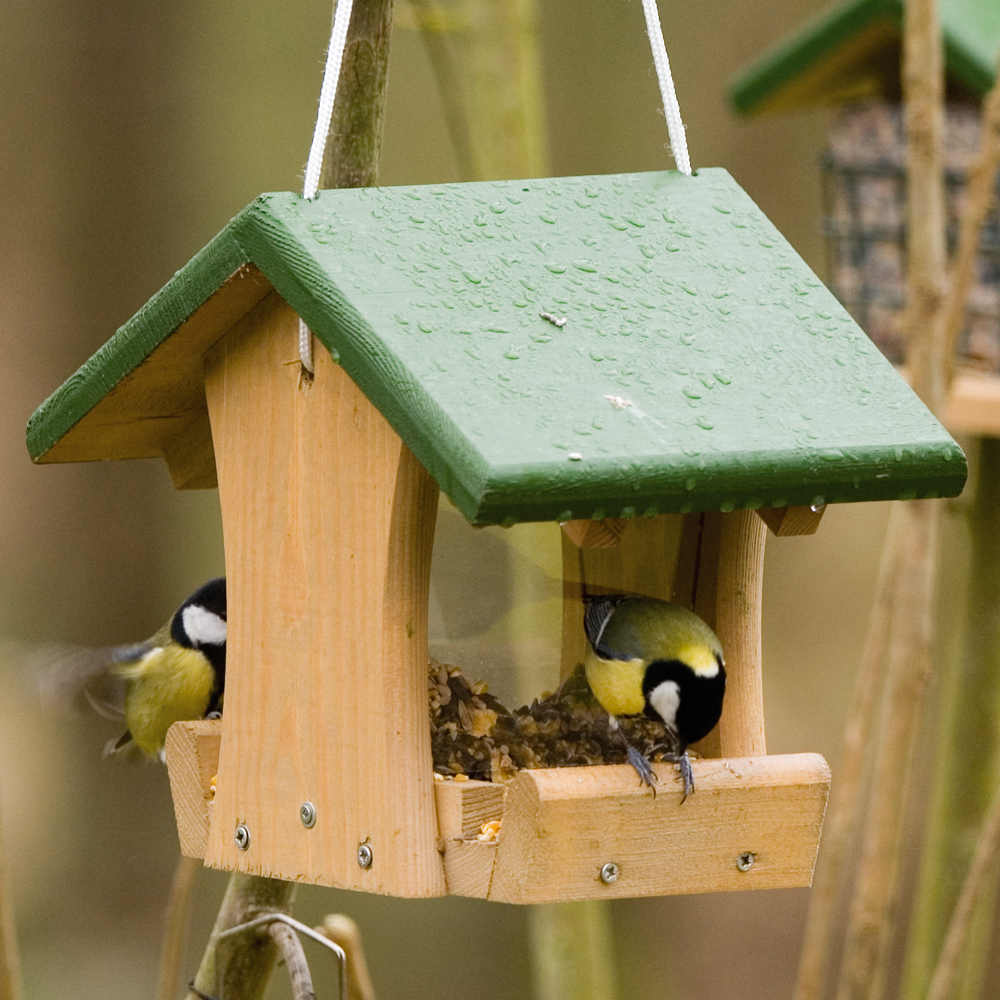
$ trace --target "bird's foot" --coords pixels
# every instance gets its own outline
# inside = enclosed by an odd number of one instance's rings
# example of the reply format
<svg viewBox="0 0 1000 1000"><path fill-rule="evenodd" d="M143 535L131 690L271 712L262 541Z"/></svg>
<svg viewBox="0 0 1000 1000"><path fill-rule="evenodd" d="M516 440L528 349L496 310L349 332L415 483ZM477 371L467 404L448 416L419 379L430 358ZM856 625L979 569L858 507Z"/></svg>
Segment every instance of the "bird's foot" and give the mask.
<svg viewBox="0 0 1000 1000"><path fill-rule="evenodd" d="M648 760L637 750L631 744L627 744L626 749L629 762L633 767L639 776L641 783L651 788L655 799L656 791L655 785L657 777Z"/></svg>
<svg viewBox="0 0 1000 1000"><path fill-rule="evenodd" d="M667 759L675 763L681 775L684 785L684 793L681 800L681 804L694 792L695 788L693 773L687 750L681 754L671 755L667 755Z"/></svg>

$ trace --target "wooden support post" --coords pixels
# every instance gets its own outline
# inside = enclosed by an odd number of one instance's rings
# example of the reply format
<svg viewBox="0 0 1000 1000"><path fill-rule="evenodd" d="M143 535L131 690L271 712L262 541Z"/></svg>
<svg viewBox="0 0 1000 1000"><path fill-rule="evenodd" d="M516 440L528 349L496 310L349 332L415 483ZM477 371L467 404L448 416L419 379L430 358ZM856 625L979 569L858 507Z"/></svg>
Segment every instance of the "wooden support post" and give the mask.
<svg viewBox="0 0 1000 1000"><path fill-rule="evenodd" d="M752 511L735 511L722 517L715 629L725 652L727 672L727 686L722 718L719 726L721 756L726 757L755 756L766 754L763 706L761 620L764 548L766 533L764 522Z"/></svg>
<svg viewBox="0 0 1000 1000"><path fill-rule="evenodd" d="M298 316L274 293L236 324L207 357L205 386L216 449L226 548L229 618L226 707L217 792L205 863L215 867L410 897L444 894L443 866L438 852L427 700L427 600L438 487L375 408L324 350L317 353L315 382L300 385L297 358ZM298 809L309 800L319 816L313 828L302 826ZM250 829L250 847L242 852L233 841L238 822ZM359 866L358 847L369 843L374 860L369 869Z"/></svg>

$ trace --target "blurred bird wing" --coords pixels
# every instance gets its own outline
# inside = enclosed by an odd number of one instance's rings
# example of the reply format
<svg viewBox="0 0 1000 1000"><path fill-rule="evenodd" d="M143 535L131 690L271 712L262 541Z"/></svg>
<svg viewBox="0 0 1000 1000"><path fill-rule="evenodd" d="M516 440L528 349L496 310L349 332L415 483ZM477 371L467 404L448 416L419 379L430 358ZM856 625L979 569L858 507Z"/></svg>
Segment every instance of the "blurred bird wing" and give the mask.
<svg viewBox="0 0 1000 1000"><path fill-rule="evenodd" d="M65 645L47 644L23 648L17 658L26 675L32 678L34 685L45 704L62 708L71 703L82 705L85 701L103 716L120 718L124 710L124 683L110 671L116 662L117 648L94 648Z"/></svg>

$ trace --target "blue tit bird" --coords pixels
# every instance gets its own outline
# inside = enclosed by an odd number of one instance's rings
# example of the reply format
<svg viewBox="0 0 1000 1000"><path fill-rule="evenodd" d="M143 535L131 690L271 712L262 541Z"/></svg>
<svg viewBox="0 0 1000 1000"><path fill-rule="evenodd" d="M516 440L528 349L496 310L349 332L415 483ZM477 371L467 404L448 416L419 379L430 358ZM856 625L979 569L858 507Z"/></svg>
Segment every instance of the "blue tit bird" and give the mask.
<svg viewBox="0 0 1000 1000"><path fill-rule="evenodd" d="M595 696L611 717L612 724L625 744L629 760L643 783L652 787L657 777L645 757L632 747L618 726L616 717L643 715L664 723L672 760L679 764L684 783L684 799L695 790L687 747L706 736L721 718L726 679L722 647L715 633L693 612L658 599L627 596L587 597L583 625L590 645L585 663L586 677Z"/></svg>
<svg viewBox="0 0 1000 1000"><path fill-rule="evenodd" d="M137 749L147 756L163 759L167 731L174 722L199 719L221 712L224 692L227 625L226 578L210 580L186 599L162 628L145 642L102 650L73 651L49 669L40 685L52 700L64 701L81 693L96 710L107 717L124 718L126 732L105 752L114 753Z"/></svg>

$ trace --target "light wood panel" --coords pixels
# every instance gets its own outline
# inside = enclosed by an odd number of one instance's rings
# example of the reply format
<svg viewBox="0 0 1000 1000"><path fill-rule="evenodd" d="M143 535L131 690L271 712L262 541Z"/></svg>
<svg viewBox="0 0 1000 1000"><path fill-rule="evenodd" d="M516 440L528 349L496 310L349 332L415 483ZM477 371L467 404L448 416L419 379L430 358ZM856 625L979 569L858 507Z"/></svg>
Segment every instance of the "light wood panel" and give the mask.
<svg viewBox="0 0 1000 1000"><path fill-rule="evenodd" d="M315 381L302 384L296 363L298 316L275 292L238 323L207 357L205 384L217 459L225 538L229 609L226 706L217 795L205 862L214 867L403 896L437 896L446 890L439 851L428 721L426 608L438 488L398 437L325 350L317 351ZM312 830L301 826L298 809L305 800L314 803L319 818ZM250 848L240 852L232 839L237 822L250 828ZM369 871L358 866L357 851L361 842L370 845L375 859Z"/></svg>
<svg viewBox="0 0 1000 1000"><path fill-rule="evenodd" d="M222 729L222 720L199 720L174 723L168 731L165 746L167 764L182 856L204 859L207 844L213 800L211 783L218 771Z"/></svg>
<svg viewBox="0 0 1000 1000"><path fill-rule="evenodd" d="M697 792L681 804L682 781L670 765L654 765L659 780L657 796L639 785L630 765L522 771L509 788L488 899L519 903L661 895L809 885L811 880L829 787L829 768L818 754L693 761ZM620 866L620 877L609 885L600 880L601 867L610 861ZM737 868L737 857L748 852L755 856L748 872Z"/></svg>
<svg viewBox="0 0 1000 1000"><path fill-rule="evenodd" d="M489 782L470 781L466 782L437 782L435 787L439 825L440 847L442 851L448 894L487 899L497 848L497 841L486 842L475 839L485 823L503 819L504 786Z"/></svg>

